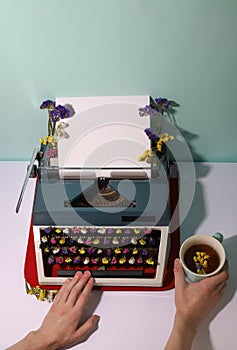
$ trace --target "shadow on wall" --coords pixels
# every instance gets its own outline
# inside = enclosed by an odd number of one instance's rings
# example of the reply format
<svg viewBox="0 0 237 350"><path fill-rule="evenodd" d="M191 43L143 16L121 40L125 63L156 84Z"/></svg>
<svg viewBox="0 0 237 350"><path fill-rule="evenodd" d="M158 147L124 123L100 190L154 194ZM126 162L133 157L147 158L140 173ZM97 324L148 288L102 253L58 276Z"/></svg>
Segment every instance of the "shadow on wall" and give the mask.
<svg viewBox="0 0 237 350"><path fill-rule="evenodd" d="M202 221L204 220L206 213L202 186L199 180L200 179L208 175L209 171L208 163L198 163L198 166L195 166L194 161L200 159L205 159L202 155L198 153L194 146L194 143L198 136L178 126L176 115L177 115L177 109L179 106L176 102L172 102L172 108L169 109L169 112L163 126L167 133L174 136L174 140L167 144L169 152L170 159L179 162L187 164L194 168L193 172L187 167L182 167L187 170L187 172L183 171L182 176L186 177L183 182L185 188L180 187L180 191L184 191L185 195L180 192L180 212L185 204L185 198L190 197L189 199L190 207L185 216L181 213L180 217L181 231L181 240L185 239L192 234L194 234ZM192 189L193 193L188 193L188 188Z"/></svg>

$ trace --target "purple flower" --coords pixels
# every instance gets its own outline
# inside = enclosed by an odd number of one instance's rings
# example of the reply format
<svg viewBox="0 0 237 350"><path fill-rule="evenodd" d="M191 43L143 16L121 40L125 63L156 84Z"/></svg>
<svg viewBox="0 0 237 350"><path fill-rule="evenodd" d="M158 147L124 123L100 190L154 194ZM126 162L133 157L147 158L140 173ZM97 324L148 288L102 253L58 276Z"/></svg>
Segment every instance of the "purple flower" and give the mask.
<svg viewBox="0 0 237 350"><path fill-rule="evenodd" d="M45 102L44 100L40 106L40 109L54 109L55 107L55 102L51 100L46 100Z"/></svg>
<svg viewBox="0 0 237 350"><path fill-rule="evenodd" d="M146 128L144 131L148 137L151 141L155 141L159 138L158 137L155 133L154 134L151 128Z"/></svg>
<svg viewBox="0 0 237 350"><path fill-rule="evenodd" d="M44 229L45 233L50 233L51 229L52 228L48 227Z"/></svg>
<svg viewBox="0 0 237 350"><path fill-rule="evenodd" d="M166 110L168 109L170 105L170 101L165 98L157 98L156 97L155 102L159 105L165 110Z"/></svg>
<svg viewBox="0 0 237 350"><path fill-rule="evenodd" d="M59 105L53 109L49 111L49 114L51 118L52 122L54 122L58 121L62 119L69 118L70 116L70 111L66 108L63 106Z"/></svg>
<svg viewBox="0 0 237 350"><path fill-rule="evenodd" d="M73 261L75 264L76 264L80 263L81 259L81 258L82 257L78 256L74 258Z"/></svg>
<svg viewBox="0 0 237 350"><path fill-rule="evenodd" d="M53 264L55 261L54 257L52 256L51 255L48 259L48 264Z"/></svg>
<svg viewBox="0 0 237 350"><path fill-rule="evenodd" d="M152 107L151 105L146 105L145 107L141 108L139 108L139 114L141 117L151 115L149 116L153 116L153 117L157 115L157 111L153 108Z"/></svg>
<svg viewBox="0 0 237 350"><path fill-rule="evenodd" d="M87 250L87 251L89 254L93 254L95 252L95 248L91 247L90 246Z"/></svg>

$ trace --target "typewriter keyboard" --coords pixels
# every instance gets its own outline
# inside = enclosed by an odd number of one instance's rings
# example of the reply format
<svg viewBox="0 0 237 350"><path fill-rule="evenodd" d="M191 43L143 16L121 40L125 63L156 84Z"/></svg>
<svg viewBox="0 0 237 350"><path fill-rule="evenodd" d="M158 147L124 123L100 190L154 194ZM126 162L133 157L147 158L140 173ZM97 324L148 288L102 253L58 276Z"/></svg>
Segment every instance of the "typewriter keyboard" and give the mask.
<svg viewBox="0 0 237 350"><path fill-rule="evenodd" d="M78 270L90 270L94 277L126 277L130 278L134 277L151 278L155 277L158 261L158 256L161 237L161 231L157 229L145 228L131 227L45 227L40 229L40 247L42 254L45 276L50 277L70 277Z"/></svg>

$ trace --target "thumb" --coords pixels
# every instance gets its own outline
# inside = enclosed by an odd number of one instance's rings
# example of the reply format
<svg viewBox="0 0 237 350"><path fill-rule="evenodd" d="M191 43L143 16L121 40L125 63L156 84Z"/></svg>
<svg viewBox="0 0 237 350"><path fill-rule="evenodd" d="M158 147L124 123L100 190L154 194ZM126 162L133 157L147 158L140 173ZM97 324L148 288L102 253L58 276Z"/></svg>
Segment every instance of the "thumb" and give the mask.
<svg viewBox="0 0 237 350"><path fill-rule="evenodd" d="M175 288L177 289L184 288L186 284L184 273L182 265L180 261L180 259L176 258L174 262L174 270L173 268L175 279Z"/></svg>
<svg viewBox="0 0 237 350"><path fill-rule="evenodd" d="M101 318L97 315L92 315L79 327L76 333L76 340L77 342L81 341L84 341L95 329L100 319Z"/></svg>

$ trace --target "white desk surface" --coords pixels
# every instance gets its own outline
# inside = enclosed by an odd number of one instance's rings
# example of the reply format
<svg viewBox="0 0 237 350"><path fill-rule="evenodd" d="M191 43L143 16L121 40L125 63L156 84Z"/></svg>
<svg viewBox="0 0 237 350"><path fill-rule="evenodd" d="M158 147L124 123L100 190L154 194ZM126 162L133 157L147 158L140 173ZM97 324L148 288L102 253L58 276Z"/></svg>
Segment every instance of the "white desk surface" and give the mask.
<svg viewBox="0 0 237 350"><path fill-rule="evenodd" d="M236 207L237 191L237 163L197 163L196 168L196 190L192 205L188 215L181 228L181 240L192 234L201 233L212 234L218 231L223 233L225 237L224 244L227 252L230 268L230 277L227 288L219 304L209 318L202 325L196 337L193 349L216 350L235 350L237 338L236 332L237 304L236 290L237 286L237 215ZM0 202L1 224L0 240L1 244L1 277L0 300L1 313L0 324L0 349L3 349L23 337L29 330L36 329L41 323L50 306L47 302L39 302L34 296L30 296L25 293L23 270L33 199L35 183L35 179L30 179L28 185L19 214L15 214L15 208L26 171L27 162L0 162L0 190L1 198ZM94 312L101 316L98 329L90 337L86 342L74 347L73 349L90 350L119 350L123 349L150 350L163 350L172 326L175 311L174 302L174 289L166 292L105 292L93 291L87 313Z"/></svg>

